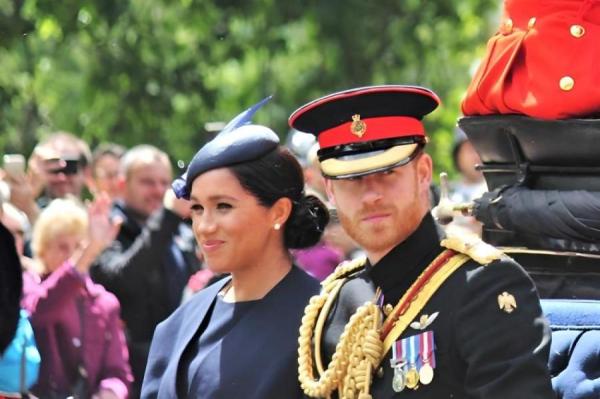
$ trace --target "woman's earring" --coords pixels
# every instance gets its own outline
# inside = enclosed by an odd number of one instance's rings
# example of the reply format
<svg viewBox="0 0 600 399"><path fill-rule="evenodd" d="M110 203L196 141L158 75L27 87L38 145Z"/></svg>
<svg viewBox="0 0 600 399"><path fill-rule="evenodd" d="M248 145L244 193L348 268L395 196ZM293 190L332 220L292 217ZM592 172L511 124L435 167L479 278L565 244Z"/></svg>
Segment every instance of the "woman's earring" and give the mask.
<svg viewBox="0 0 600 399"><path fill-rule="evenodd" d="M280 223L276 223L274 226L275 231L276 230L280 230L281 226Z"/></svg>

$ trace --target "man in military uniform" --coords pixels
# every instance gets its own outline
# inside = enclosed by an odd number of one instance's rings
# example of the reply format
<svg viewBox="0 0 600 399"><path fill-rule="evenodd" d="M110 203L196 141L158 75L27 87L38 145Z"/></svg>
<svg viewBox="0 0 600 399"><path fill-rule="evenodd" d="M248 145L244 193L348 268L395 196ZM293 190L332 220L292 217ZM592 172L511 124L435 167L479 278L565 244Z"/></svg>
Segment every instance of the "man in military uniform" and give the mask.
<svg viewBox="0 0 600 399"><path fill-rule="evenodd" d="M321 295L312 299L307 307L300 332L299 362L300 381L306 394L312 397L325 397L333 394L343 398L452 398L554 398L547 367L550 331L542 313L534 284L519 265L496 249L475 238L442 237L429 211L428 192L432 174L432 159L423 151L427 141L421 119L439 105L439 98L431 90L410 86L376 86L336 93L311 102L294 112L289 119L291 127L317 135L321 149L318 154L322 172L327 180L327 190L345 229L365 250L368 260L341 265L324 283Z"/></svg>

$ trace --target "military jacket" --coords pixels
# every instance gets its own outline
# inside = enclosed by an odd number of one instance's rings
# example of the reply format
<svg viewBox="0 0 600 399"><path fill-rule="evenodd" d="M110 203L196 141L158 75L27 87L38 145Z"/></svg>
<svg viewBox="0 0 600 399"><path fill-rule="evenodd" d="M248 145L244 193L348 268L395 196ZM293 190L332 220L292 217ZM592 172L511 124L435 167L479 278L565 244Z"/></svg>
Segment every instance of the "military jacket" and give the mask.
<svg viewBox="0 0 600 399"><path fill-rule="evenodd" d="M388 352L373 379L370 392L374 398L484 398L489 399L554 398L547 366L551 336L548 324L544 318L533 282L519 265L507 256L486 265L480 264L471 259L452 274L434 294L419 314L399 337L398 341L429 331L433 332L435 364L433 380L426 385L420 383L415 389L405 388L397 393L393 388L394 370L391 366L392 350ZM373 299L377 287L382 288L383 304L395 305L420 274L445 249L440 246L441 236L431 216L427 215L417 230L406 240L391 251L375 265L366 264L365 269L351 277L342 288L337 301L330 313L323 337L324 358L329 361L346 323L357 307Z"/></svg>

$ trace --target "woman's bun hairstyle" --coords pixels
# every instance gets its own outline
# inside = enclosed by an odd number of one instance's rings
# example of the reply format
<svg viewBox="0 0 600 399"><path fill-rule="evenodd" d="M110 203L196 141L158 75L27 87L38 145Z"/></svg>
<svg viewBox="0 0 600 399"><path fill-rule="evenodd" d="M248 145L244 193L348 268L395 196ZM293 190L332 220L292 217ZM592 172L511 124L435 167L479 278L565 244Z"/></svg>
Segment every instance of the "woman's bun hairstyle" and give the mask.
<svg viewBox="0 0 600 399"><path fill-rule="evenodd" d="M299 201L294 202L292 211L285 225L284 238L285 247L297 249L310 247L318 243L329 220L329 213L327 208L315 195L308 195L302 197Z"/></svg>
<svg viewBox="0 0 600 399"><path fill-rule="evenodd" d="M292 210L289 217L284 226L284 244L287 249L296 249L309 247L318 243L329 220L329 214L325 205L316 197L312 195L305 195L304 188L304 177L302 169L296 158L286 148L278 147L272 151L256 160L233 165L229 167L244 189L255 196L263 206L270 207L278 200L282 198L289 198L292 203Z"/></svg>

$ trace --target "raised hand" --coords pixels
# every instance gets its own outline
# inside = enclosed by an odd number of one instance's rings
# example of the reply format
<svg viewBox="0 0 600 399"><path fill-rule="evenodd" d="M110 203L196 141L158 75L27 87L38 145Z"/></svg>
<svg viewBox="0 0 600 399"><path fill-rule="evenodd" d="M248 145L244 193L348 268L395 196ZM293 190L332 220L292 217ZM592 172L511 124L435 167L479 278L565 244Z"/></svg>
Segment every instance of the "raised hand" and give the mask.
<svg viewBox="0 0 600 399"><path fill-rule="evenodd" d="M115 240L119 231L122 221L111 217L111 198L105 193L100 193L94 200L94 201L88 204L88 218L89 220L88 235L89 244L101 250L105 249L109 245Z"/></svg>
<svg viewBox="0 0 600 399"><path fill-rule="evenodd" d="M0 178L7 183L10 189L10 202L26 214L31 224L35 222L39 213L39 209L35 201L36 199L36 192L32 186L29 178L24 174L10 174L4 171L0 171Z"/></svg>
<svg viewBox="0 0 600 399"><path fill-rule="evenodd" d="M115 240L122 223L122 219L111 218L111 200L106 193L102 193L91 202L87 205L89 227L88 225L88 237L81 253L74 257L74 264L78 271L82 273L87 273L91 265L99 254Z"/></svg>

